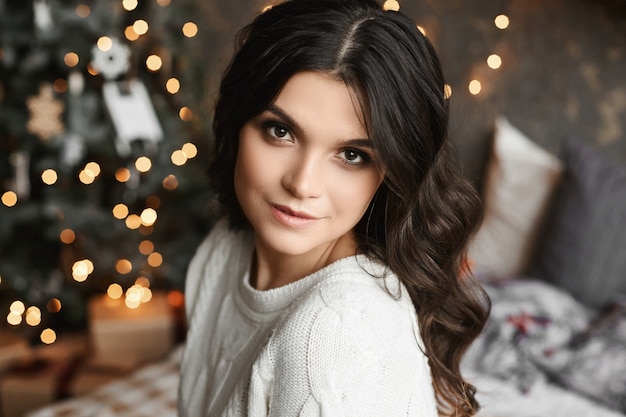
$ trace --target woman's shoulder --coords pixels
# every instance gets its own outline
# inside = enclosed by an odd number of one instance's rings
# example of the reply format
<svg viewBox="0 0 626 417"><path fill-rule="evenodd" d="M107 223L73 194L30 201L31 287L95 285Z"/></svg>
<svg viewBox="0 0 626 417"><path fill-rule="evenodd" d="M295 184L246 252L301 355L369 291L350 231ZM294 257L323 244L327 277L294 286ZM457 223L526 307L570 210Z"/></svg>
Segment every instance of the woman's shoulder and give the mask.
<svg viewBox="0 0 626 417"><path fill-rule="evenodd" d="M248 231L235 231L230 228L227 219L223 218L217 221L197 248L190 262L187 270L185 288L186 302L189 306L193 306L199 294L201 285L209 285L215 280L205 279L212 277L217 278L230 269L233 269L232 274L237 276L240 272L235 269L243 267L246 263L240 261L251 253L252 240Z"/></svg>

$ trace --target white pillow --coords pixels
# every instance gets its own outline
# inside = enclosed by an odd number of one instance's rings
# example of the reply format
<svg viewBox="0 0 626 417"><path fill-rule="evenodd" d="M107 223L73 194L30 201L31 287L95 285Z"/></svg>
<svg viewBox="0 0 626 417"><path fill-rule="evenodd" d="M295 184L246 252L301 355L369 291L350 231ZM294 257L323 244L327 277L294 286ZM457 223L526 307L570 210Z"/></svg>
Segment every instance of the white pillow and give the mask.
<svg viewBox="0 0 626 417"><path fill-rule="evenodd" d="M562 175L563 167L559 159L536 144L508 122L504 116L496 117L493 144L487 167L483 190L485 213L484 221L469 248L469 256L473 272L478 278L485 282L492 281L523 274L530 261L536 242L536 238L552 194Z"/></svg>

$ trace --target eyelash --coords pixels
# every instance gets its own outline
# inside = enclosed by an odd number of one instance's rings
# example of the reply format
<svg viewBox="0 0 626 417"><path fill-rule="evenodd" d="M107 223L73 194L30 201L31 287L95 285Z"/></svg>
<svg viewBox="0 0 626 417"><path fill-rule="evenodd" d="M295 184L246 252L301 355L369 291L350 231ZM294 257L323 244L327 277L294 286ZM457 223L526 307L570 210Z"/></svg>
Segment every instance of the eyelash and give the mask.
<svg viewBox="0 0 626 417"><path fill-rule="evenodd" d="M293 140L290 128L284 124L275 120L266 120L261 122L261 128L271 139L278 142L291 141ZM351 167L361 167L369 165L372 161L372 157L366 152L356 148L344 148L339 151L337 155L345 155L340 157L342 163ZM272 133L272 129L280 129L284 131L286 135L290 136L290 139L286 139L282 137L278 136L274 133ZM353 162L348 159L345 154L349 152L356 154L356 157L362 160L359 162Z"/></svg>

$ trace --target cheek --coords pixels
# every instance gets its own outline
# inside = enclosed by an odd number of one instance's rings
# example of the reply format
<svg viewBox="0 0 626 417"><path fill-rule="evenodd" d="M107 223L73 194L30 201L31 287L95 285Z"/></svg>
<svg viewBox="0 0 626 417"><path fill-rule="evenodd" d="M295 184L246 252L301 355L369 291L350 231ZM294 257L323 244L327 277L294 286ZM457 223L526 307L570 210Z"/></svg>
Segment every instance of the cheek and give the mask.
<svg viewBox="0 0 626 417"><path fill-rule="evenodd" d="M237 197L241 200L242 194L244 194L250 186L250 180L255 178L254 172L255 172L254 160L252 159L253 153L249 147L245 139L241 138L239 143L239 147L236 160L234 174L234 184Z"/></svg>
<svg viewBox="0 0 626 417"><path fill-rule="evenodd" d="M362 217L379 186L381 181L378 175L372 174L353 178L351 181L335 181L332 186L335 206L348 216L356 217L357 222Z"/></svg>
<svg viewBox="0 0 626 417"><path fill-rule="evenodd" d="M256 190L268 181L274 175L275 165L272 161L272 156L268 154L264 146L259 146L259 142L255 138L245 137L241 137L235 166L234 177L235 190L239 198L244 193Z"/></svg>

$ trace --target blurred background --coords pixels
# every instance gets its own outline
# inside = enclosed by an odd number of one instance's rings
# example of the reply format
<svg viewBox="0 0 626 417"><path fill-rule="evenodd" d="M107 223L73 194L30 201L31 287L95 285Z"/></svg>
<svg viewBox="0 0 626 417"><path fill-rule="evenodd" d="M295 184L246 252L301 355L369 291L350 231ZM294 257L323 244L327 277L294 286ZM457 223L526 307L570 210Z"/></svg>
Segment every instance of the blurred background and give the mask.
<svg viewBox="0 0 626 417"><path fill-rule="evenodd" d="M54 343L62 334L89 331L89 300L113 300L130 311L157 294L168 308L181 309L185 269L196 247L212 224L210 201L212 194L205 175L211 138L212 108L220 75L231 55L235 31L269 4L256 0L0 0L0 330L17 334L33 345ZM402 0L388 1L385 7L399 9L413 19L439 51L452 100L452 137L458 146L465 172L479 187L495 117L502 114L537 143L556 154L563 138L575 134L621 164L626 163L626 1L622 0Z"/></svg>

